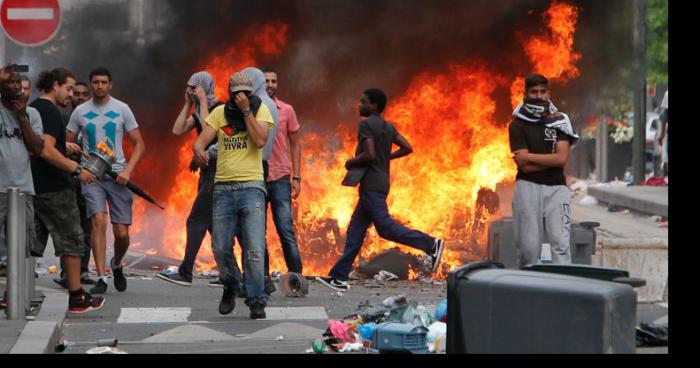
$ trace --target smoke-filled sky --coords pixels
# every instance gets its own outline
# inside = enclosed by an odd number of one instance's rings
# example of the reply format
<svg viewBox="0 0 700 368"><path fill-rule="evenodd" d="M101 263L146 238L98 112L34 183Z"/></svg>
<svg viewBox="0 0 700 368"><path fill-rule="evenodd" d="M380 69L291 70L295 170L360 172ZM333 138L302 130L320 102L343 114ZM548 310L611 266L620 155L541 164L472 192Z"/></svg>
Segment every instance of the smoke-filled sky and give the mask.
<svg viewBox="0 0 700 368"><path fill-rule="evenodd" d="M7 59L30 62L33 77L42 69L58 66L68 67L84 80L92 67L103 65L112 69L115 82L113 95L131 105L141 126L148 145L147 160L160 162L150 167L164 173L157 178L140 179L148 187L174 175L175 166L157 157L172 157L184 139L170 134L172 123L182 107L184 85L188 77L216 55L240 43L241 35L266 23L279 22L288 25L287 42L280 55L260 58L260 64L277 68L280 81L279 97L294 105L305 131L332 131L339 123L357 121L355 105L361 91L369 87L383 88L390 98L399 96L414 76L423 71L439 71L454 63L478 60L508 75L527 72L530 65L521 45L524 38L545 30L541 15L552 2L536 0L451 0L376 0L218 1L144 0L143 44L138 43L138 18L130 7L139 6L140 1L72 1L64 8L62 29L51 43L25 51L7 41ZM610 2L594 1L573 1L580 9L574 47L583 57L577 64L582 76L562 87L552 86L553 98L562 110L570 112L576 125L582 126L585 118L602 86L617 82L616 70L631 62L632 0ZM498 102L497 115L505 124L511 111L508 87L495 91Z"/></svg>

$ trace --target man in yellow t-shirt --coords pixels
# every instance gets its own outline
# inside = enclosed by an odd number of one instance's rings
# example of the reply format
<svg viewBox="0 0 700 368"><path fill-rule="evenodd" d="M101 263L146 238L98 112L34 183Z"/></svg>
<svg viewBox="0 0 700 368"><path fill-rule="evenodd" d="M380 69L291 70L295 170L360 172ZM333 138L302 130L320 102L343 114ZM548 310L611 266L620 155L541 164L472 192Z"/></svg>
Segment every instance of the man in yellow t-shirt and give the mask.
<svg viewBox="0 0 700 368"><path fill-rule="evenodd" d="M245 240L242 245L246 257L243 258L246 275L244 283L247 295L245 304L250 307L250 319L262 319L266 317L264 309L267 303L267 296L264 292L265 210L265 199L266 191L263 177L262 150L266 142L269 132L274 126L274 120L269 110L258 97L252 94L253 85L249 77L241 72L232 74L229 83L229 100L225 105L217 107L206 119L202 133L194 143L195 158L202 167L208 165L209 155L205 147L216 138L218 146L218 154L213 201L212 243L215 257L224 289L219 308L220 314L230 314L235 306L235 291L242 287L242 277L233 255L231 239L240 232L240 238Z"/></svg>

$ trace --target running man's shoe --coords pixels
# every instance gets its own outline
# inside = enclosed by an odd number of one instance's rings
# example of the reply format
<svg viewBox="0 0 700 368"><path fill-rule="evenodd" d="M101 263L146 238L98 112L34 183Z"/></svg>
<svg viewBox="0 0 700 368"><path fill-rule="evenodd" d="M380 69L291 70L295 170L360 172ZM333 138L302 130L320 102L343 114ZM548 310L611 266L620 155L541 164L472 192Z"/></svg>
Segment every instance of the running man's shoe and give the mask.
<svg viewBox="0 0 700 368"><path fill-rule="evenodd" d="M89 290L89 294L93 295L100 294L104 294L106 291L108 287L107 283L105 282L101 279L99 279L94 287L93 287Z"/></svg>
<svg viewBox="0 0 700 368"><path fill-rule="evenodd" d="M125 276L123 272L123 266L118 267L114 267L114 263L113 262L114 260L113 257L110 263L112 266L112 271L114 278L114 285L116 289L120 292L124 292L127 288L127 281Z"/></svg>
<svg viewBox="0 0 700 368"><path fill-rule="evenodd" d="M441 239L436 239L434 245L433 250L428 254L431 258L433 263L432 266L432 273L436 272L440 263L444 248L444 241Z"/></svg>
<svg viewBox="0 0 700 368"><path fill-rule="evenodd" d="M88 293L82 291L81 295L76 298L69 297L69 313L74 314L79 314L99 309L103 307L105 300L103 297L94 297Z"/></svg>
<svg viewBox="0 0 700 368"><path fill-rule="evenodd" d="M179 272L174 274L167 274L165 272L156 274L157 277L166 281L167 281L183 286L191 286L192 281L191 279L189 280L182 276Z"/></svg>
<svg viewBox="0 0 700 368"><path fill-rule="evenodd" d="M334 290L339 291L346 291L350 289L350 284L346 281L340 281L333 278L327 277L316 277L316 280L320 282L326 286Z"/></svg>

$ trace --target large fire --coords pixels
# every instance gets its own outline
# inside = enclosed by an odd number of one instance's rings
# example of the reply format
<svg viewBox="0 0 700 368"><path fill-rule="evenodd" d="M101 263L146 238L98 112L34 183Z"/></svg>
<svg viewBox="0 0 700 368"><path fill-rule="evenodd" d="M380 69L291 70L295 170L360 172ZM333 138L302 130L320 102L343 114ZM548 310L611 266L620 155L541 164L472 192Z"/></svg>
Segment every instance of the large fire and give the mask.
<svg viewBox="0 0 700 368"><path fill-rule="evenodd" d="M453 64L442 73L423 73L414 77L408 88L398 97L390 99L385 115L414 146L413 155L392 162L392 187L388 202L390 213L399 221L408 226L445 239L447 245L439 277L469 259L483 258L485 252L485 224L493 219L492 213L477 205L480 190L495 190L498 183L514 181L516 170L509 150L507 121L497 121L494 91L500 87L511 88L511 101L505 102L515 104L522 99L523 83L520 70L509 74L491 70L486 60L471 60ZM306 275L325 275L343 251L345 233L357 199L357 190L339 185L345 173L344 163L355 151L356 123L345 122L335 132L322 134L306 133L303 137L302 174L304 178L301 195L294 205L295 224ZM577 13L575 6L555 1L544 15L550 34L533 37L524 43L524 49L532 63L532 70L563 83L578 76L579 72L574 64L581 56L572 50ZM160 255L182 259L186 237L186 219L197 191L197 175L188 172L194 135L179 149L177 184L169 195L161 227L164 232ZM234 71L256 64L257 56L282 56L286 42L287 26L279 22L258 28L257 41L246 47L235 47L201 66L215 76L218 97L224 98L228 77ZM268 246L271 258L271 270L285 271L286 267L272 219L268 216ZM367 258L397 245L380 239L371 228L360 256ZM146 215L146 203L139 201L135 203L134 239L141 239L148 228L138 220ZM199 254L198 269L215 267L208 235ZM420 255L420 251L402 247L407 252ZM148 211L151 230L155 219ZM149 248L137 242L134 247ZM236 246L236 253L240 256L240 247Z"/></svg>

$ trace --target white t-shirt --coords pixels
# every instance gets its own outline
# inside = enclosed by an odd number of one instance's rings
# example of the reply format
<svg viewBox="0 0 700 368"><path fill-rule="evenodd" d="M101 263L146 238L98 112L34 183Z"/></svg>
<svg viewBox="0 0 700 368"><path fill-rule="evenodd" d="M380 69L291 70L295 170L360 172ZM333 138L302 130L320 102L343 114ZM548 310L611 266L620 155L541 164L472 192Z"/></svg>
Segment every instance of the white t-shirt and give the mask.
<svg viewBox="0 0 700 368"><path fill-rule="evenodd" d="M0 193L7 193L8 187L18 187L21 192L33 195L35 194L31 170L29 153L26 147L16 114L8 109L0 102ZM39 112L33 107L28 106L26 108L32 130L43 139L43 128L41 118Z"/></svg>
<svg viewBox="0 0 700 368"><path fill-rule="evenodd" d="M98 143L107 136L112 142L116 161L112 168L113 171L118 173L122 171L126 168L127 162L124 155L122 144L124 132L129 132L139 127L131 110L128 105L111 96L105 105L98 105L91 99L77 107L72 113L66 130L76 133L82 133L83 139L83 149L87 152L94 152ZM82 160L85 164L87 160L83 157Z"/></svg>
<svg viewBox="0 0 700 368"><path fill-rule="evenodd" d="M668 91L666 91L662 100L661 104L661 108L666 109L668 109Z"/></svg>

